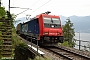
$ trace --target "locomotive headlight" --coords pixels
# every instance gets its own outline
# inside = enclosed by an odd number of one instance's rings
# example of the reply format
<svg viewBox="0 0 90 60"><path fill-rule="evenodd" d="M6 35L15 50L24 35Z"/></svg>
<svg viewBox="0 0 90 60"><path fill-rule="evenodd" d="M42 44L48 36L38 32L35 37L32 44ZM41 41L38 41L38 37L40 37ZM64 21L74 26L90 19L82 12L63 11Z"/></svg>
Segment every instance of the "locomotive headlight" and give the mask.
<svg viewBox="0 0 90 60"><path fill-rule="evenodd" d="M61 35L61 33L58 33L58 35Z"/></svg>
<svg viewBox="0 0 90 60"><path fill-rule="evenodd" d="M51 25L52 29L54 26L55 25Z"/></svg>
<svg viewBox="0 0 90 60"><path fill-rule="evenodd" d="M60 33L57 34L60 35Z"/></svg>
<svg viewBox="0 0 90 60"><path fill-rule="evenodd" d="M49 33L47 32L44 33L45 35Z"/></svg>

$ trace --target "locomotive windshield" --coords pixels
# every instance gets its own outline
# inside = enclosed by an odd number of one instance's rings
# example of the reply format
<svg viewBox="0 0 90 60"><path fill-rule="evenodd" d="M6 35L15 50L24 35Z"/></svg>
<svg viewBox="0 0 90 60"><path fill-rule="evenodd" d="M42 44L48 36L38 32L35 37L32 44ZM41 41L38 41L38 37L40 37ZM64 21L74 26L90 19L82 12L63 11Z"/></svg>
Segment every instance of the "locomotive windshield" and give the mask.
<svg viewBox="0 0 90 60"><path fill-rule="evenodd" d="M56 24L60 24L60 19L58 18L52 18L53 23Z"/></svg>
<svg viewBox="0 0 90 60"><path fill-rule="evenodd" d="M55 24L60 24L60 19L58 18L50 18L44 17L44 23Z"/></svg>
<svg viewBox="0 0 90 60"><path fill-rule="evenodd" d="M44 20L44 23L50 23L48 24L52 23L51 20L51 18L47 18L45 16Z"/></svg>
<svg viewBox="0 0 90 60"><path fill-rule="evenodd" d="M60 19L58 18L51 18L45 17L43 18L44 20L44 25L45 27L49 27L49 28L53 26L55 26L52 28L60 28Z"/></svg>

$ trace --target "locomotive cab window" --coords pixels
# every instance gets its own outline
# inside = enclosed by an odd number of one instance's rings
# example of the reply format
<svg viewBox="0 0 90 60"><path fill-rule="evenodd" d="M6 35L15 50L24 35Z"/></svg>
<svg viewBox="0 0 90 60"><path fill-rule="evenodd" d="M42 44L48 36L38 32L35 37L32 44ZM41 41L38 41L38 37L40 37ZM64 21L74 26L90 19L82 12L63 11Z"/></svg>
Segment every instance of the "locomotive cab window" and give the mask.
<svg viewBox="0 0 90 60"><path fill-rule="evenodd" d="M53 23L56 24L60 24L60 19L58 18L52 18Z"/></svg>
<svg viewBox="0 0 90 60"><path fill-rule="evenodd" d="M60 18L55 18L43 17L44 23L44 27L51 28L60 28L60 24L61 26L60 22ZM52 27L53 26L55 27Z"/></svg>
<svg viewBox="0 0 90 60"><path fill-rule="evenodd" d="M44 19L44 23L49 23L50 25L51 21L51 18L46 17L42 18Z"/></svg>

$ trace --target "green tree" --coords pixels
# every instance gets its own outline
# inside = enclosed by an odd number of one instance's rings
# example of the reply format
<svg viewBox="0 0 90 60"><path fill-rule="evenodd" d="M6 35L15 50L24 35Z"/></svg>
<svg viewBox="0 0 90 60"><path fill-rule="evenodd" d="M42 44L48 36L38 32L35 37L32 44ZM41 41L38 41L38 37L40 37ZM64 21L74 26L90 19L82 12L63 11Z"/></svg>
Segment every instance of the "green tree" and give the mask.
<svg viewBox="0 0 90 60"><path fill-rule="evenodd" d="M5 9L4 7L0 7L0 18L5 17L6 14Z"/></svg>
<svg viewBox="0 0 90 60"><path fill-rule="evenodd" d="M65 25L63 26L63 30L64 40L67 41L68 41L69 46L72 47L74 46L74 42L72 40L75 35L74 29L73 26L73 22L72 24L69 17L65 20L67 20Z"/></svg>

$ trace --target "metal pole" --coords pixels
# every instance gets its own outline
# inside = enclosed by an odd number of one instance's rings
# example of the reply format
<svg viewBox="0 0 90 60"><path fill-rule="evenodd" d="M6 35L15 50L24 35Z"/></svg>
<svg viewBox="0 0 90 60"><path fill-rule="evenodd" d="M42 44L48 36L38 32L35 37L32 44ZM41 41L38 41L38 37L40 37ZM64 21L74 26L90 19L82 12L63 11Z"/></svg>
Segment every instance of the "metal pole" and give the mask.
<svg viewBox="0 0 90 60"><path fill-rule="evenodd" d="M79 51L80 49L81 42L80 39L80 31L79 33Z"/></svg>
<svg viewBox="0 0 90 60"><path fill-rule="evenodd" d="M10 0L9 1L9 13L10 11Z"/></svg>
<svg viewBox="0 0 90 60"><path fill-rule="evenodd" d="M30 38L31 40L31 49L32 47L32 37Z"/></svg>
<svg viewBox="0 0 90 60"><path fill-rule="evenodd" d="M79 39L79 49L80 51L81 42Z"/></svg>
<svg viewBox="0 0 90 60"><path fill-rule="evenodd" d="M0 8L1 6L1 0L0 1Z"/></svg>
<svg viewBox="0 0 90 60"><path fill-rule="evenodd" d="M79 41L80 39L80 31L79 33Z"/></svg>
<svg viewBox="0 0 90 60"><path fill-rule="evenodd" d="M37 40L37 54L38 52L38 38Z"/></svg>

